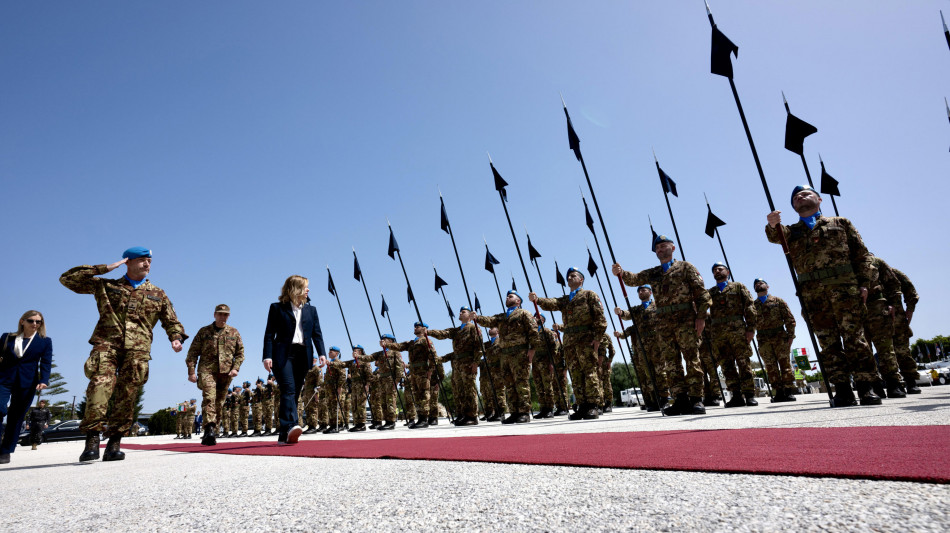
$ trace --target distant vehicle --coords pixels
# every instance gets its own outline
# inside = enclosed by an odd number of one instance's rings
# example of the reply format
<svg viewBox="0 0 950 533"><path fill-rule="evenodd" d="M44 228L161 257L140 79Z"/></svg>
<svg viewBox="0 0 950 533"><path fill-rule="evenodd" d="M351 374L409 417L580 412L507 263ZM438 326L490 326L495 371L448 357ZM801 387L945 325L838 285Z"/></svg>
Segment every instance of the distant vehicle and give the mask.
<svg viewBox="0 0 950 533"><path fill-rule="evenodd" d="M640 388L629 388L631 389L622 390L620 391L621 401L623 405L628 406L633 406L638 405L637 399L638 395L642 398L642 392Z"/></svg>
<svg viewBox="0 0 950 533"><path fill-rule="evenodd" d="M148 426L140 422L139 425L137 432L137 436L145 436L148 432Z"/></svg>
<svg viewBox="0 0 950 533"><path fill-rule="evenodd" d="M85 439L86 434L79 429L81 420L70 420L50 427L44 430L41 439L42 442L51 442L77 440L81 440ZM29 430L21 432L19 440L19 445L24 446L29 445Z"/></svg>
<svg viewBox="0 0 950 533"><path fill-rule="evenodd" d="M922 374L925 372L932 378L932 371L935 370L938 372L936 379L933 379L933 383L943 385L950 383L950 364L939 362L933 363L918 364L918 372Z"/></svg>

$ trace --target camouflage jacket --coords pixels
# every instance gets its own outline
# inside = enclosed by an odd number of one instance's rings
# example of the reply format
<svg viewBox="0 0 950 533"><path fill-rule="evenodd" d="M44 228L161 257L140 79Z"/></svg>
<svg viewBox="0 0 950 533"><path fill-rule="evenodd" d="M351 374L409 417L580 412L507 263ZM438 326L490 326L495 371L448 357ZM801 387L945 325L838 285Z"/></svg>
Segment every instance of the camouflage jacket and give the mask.
<svg viewBox="0 0 950 533"><path fill-rule="evenodd" d="M470 323L462 326L442 330L436 329L428 329L428 336L438 339L451 339L453 351L451 356L446 355L445 361L452 361L462 364L471 364L477 361L481 358L480 344L482 341L482 336L479 328L476 324Z"/></svg>
<svg viewBox="0 0 950 533"><path fill-rule="evenodd" d="M622 310L620 318L625 321L631 321L631 319L635 322L636 328L632 325L626 328L620 338L635 337L634 333L638 331L642 337L643 343L653 342L658 340L657 324L657 308L655 302L651 299L646 309L641 305L637 305L630 310ZM634 349L637 349L636 343L634 343Z"/></svg>
<svg viewBox="0 0 950 533"><path fill-rule="evenodd" d="M196 416L197 410L197 405L195 404L191 404L189 403L186 408L186 415L192 418L192 419Z"/></svg>
<svg viewBox="0 0 950 533"><path fill-rule="evenodd" d="M399 352L408 351L409 367L411 372L427 372L434 369L437 364L436 359L437 353L431 341L424 337L418 337L418 338L400 343L388 343L388 350Z"/></svg>
<svg viewBox="0 0 950 533"><path fill-rule="evenodd" d="M771 337L783 335L790 339L795 338L795 333L796 321L787 303L783 299L769 294L763 304L757 297L754 301L754 306L756 311L757 323L757 336L761 338Z"/></svg>
<svg viewBox="0 0 950 533"><path fill-rule="evenodd" d="M607 334L603 334L598 349L598 358L606 358L606 362L608 363L612 362L616 354L616 351L611 338Z"/></svg>
<svg viewBox="0 0 950 533"><path fill-rule="evenodd" d="M263 400L263 388L257 385L252 392L252 396L251 401L252 404L261 404Z"/></svg>
<svg viewBox="0 0 950 533"><path fill-rule="evenodd" d="M910 311L914 311L919 300L919 296L914 286L906 275L901 271L895 268L891 267L891 269L897 277L900 283L906 310Z"/></svg>
<svg viewBox="0 0 950 533"><path fill-rule="evenodd" d="M710 296L704 286L703 278L693 264L688 262L674 260L669 269L663 273L661 265L636 273L623 271L622 278L625 285L634 287L646 284L651 284L656 304L656 310L659 319L663 320L667 317L678 320L686 316L693 318L704 317L711 304Z"/></svg>
<svg viewBox="0 0 950 533"><path fill-rule="evenodd" d="M370 383L374 378L372 373L371 362L364 362L358 359L347 361L346 363L349 376L353 385L363 386Z"/></svg>
<svg viewBox="0 0 950 533"><path fill-rule="evenodd" d="M308 390L319 387L323 381L323 375L321 371L321 367L319 365L315 365L310 368L305 376L303 388Z"/></svg>
<svg viewBox="0 0 950 533"><path fill-rule="evenodd" d="M816 290L825 285L855 284L866 288L870 278L870 256L860 235L852 223L844 217L829 217L819 216L814 227L810 230L801 220L790 226L781 225L781 229L787 240L792 261L803 289L808 290ZM766 225L766 234L769 242L780 243L779 228Z"/></svg>
<svg viewBox="0 0 950 533"><path fill-rule="evenodd" d="M252 396L249 389L243 389L241 393L240 402L239 406L245 407L249 406L252 400Z"/></svg>
<svg viewBox="0 0 950 533"><path fill-rule="evenodd" d="M119 279L103 279L96 276L107 272L107 265L83 265L69 270L60 277L60 282L69 289L80 294L94 294L100 317L89 342L98 350L121 349L150 352L154 326L160 321L170 341L187 339L183 325L179 322L173 307L165 292L147 280L136 289L123 277Z"/></svg>
<svg viewBox="0 0 950 533"><path fill-rule="evenodd" d="M576 344L586 341L592 341L603 335L607 327L607 321L602 304L598 295L592 291L580 288L572 300L568 294L557 298L539 298L537 302L540 308L547 311L561 311L564 324L562 330L564 334L564 343L570 345Z"/></svg>
<svg viewBox="0 0 950 533"><path fill-rule="evenodd" d="M405 371L405 365L398 351L389 351L387 352L382 350L369 355L358 356L358 361L368 363L375 362L379 371L378 378L380 379L391 380L393 376L393 370L395 366L395 378L398 382Z"/></svg>
<svg viewBox="0 0 950 533"><path fill-rule="evenodd" d="M535 320L531 313L522 308L517 308L508 315L501 313L491 316L477 315L476 320L478 325L491 328L498 327L499 333L496 342L496 349L504 356L506 350L527 350L537 346L540 342L540 338Z"/></svg>
<svg viewBox="0 0 950 533"><path fill-rule="evenodd" d="M324 386L337 389L341 387L345 384L346 378L345 372L346 368L346 363L338 359L333 361L329 360L327 362L326 373L324 377Z"/></svg>
<svg viewBox="0 0 950 533"><path fill-rule="evenodd" d="M895 309L899 309L902 303L901 283L893 269L883 260L872 255L871 260L871 277L868 286L869 293L868 294L867 305L875 301L882 302L895 307Z"/></svg>
<svg viewBox="0 0 950 533"><path fill-rule="evenodd" d="M200 328L195 336L185 359L189 374L193 374L196 370L201 373L227 373L233 370L239 371L244 359L244 346L239 332L231 326L226 325L218 332L213 324Z"/></svg>
<svg viewBox="0 0 950 533"><path fill-rule="evenodd" d="M747 333L756 330L756 312L753 304L754 300L749 290L744 284L737 282L727 282L724 289L720 290L718 285L709 288L708 292L712 302L709 325L712 333L717 333L736 330L744 328Z"/></svg>
<svg viewBox="0 0 950 533"><path fill-rule="evenodd" d="M489 339L483 343L486 358L489 366L493 369L501 369L501 356L497 337L495 342L493 342ZM486 361L484 360L480 362L479 367L484 374Z"/></svg>
<svg viewBox="0 0 950 533"><path fill-rule="evenodd" d="M264 387L264 400L272 400L274 397L276 392L275 390L275 386L267 382Z"/></svg>
<svg viewBox="0 0 950 533"><path fill-rule="evenodd" d="M548 361L548 354L551 354L556 360L560 353L560 344L554 331L550 329L538 326L540 341L536 348L535 357L536 361L539 356L544 357L543 361Z"/></svg>
<svg viewBox="0 0 950 533"><path fill-rule="evenodd" d="M223 403L223 407L226 411L231 409L233 406L234 399L232 394L228 393L225 398L224 402Z"/></svg>

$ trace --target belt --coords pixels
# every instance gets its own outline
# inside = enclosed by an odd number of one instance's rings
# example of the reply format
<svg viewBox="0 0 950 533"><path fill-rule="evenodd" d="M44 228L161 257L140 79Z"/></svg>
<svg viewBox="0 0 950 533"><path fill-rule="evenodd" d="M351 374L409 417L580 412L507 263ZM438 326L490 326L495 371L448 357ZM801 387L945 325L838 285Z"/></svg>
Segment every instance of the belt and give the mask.
<svg viewBox="0 0 950 533"><path fill-rule="evenodd" d="M763 336L767 336L771 335L785 332L784 326L779 326L779 327L767 329L763 329L757 330L757 334Z"/></svg>
<svg viewBox="0 0 950 533"><path fill-rule="evenodd" d="M671 305L658 307L656 311L658 315L659 314L664 314L693 308L692 303L680 303Z"/></svg>
<svg viewBox="0 0 950 533"><path fill-rule="evenodd" d="M720 324L733 322L738 321L742 321L743 317L740 315L730 315L732 316L718 317L713 318L710 320L710 324Z"/></svg>
<svg viewBox="0 0 950 533"><path fill-rule="evenodd" d="M476 353L473 351L469 351L467 352L459 352L454 355L456 355L455 360L458 361L463 360L472 359L476 358Z"/></svg>
<svg viewBox="0 0 950 533"><path fill-rule="evenodd" d="M392 372L385 372L387 373L382 373L377 377L384 378L390 378L394 375L393 374Z"/></svg>
<svg viewBox="0 0 950 533"><path fill-rule="evenodd" d="M414 363L410 363L410 367L413 368L428 368L428 361L418 361Z"/></svg>
<svg viewBox="0 0 950 533"><path fill-rule="evenodd" d="M529 344L522 344L516 346L506 347L501 349L501 354L508 355L521 352L527 350Z"/></svg>
<svg viewBox="0 0 950 533"><path fill-rule="evenodd" d="M571 326L563 328L566 334L572 334L585 332L591 329L591 325L578 325L576 326Z"/></svg>
<svg viewBox="0 0 950 533"><path fill-rule="evenodd" d="M825 268L807 272L800 273L798 276L799 281L803 282L810 281L814 281L837 277L844 274L850 274L854 272L853 268L851 264L837 265L839 266Z"/></svg>

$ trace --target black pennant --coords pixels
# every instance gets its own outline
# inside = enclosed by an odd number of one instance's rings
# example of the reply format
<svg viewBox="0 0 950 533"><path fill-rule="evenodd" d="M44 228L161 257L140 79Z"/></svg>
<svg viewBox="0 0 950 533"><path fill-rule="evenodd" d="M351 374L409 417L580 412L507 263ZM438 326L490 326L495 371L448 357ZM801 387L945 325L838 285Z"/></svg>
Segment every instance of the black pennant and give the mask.
<svg viewBox="0 0 950 533"><path fill-rule="evenodd" d="M560 271L558 266L556 262L555 261L556 275L556 282L563 287L566 286L566 281Z"/></svg>
<svg viewBox="0 0 950 533"><path fill-rule="evenodd" d="M451 304L449 303L447 299L446 300L446 304L448 313L453 320L455 317Z"/></svg>
<svg viewBox="0 0 950 533"><path fill-rule="evenodd" d="M715 235L716 228L727 224L712 213L711 208L709 208L706 223L705 232L709 237L713 238Z"/></svg>
<svg viewBox="0 0 950 533"><path fill-rule="evenodd" d="M569 142L569 147L574 153L577 160L581 160L580 141L578 136L574 128L566 106L563 107L566 117Z"/></svg>
<svg viewBox="0 0 950 533"><path fill-rule="evenodd" d="M390 226L390 234L388 248L388 254L391 258L395 260L395 252L399 251L399 247L394 236L394 234L392 230Z"/></svg>
<svg viewBox="0 0 950 533"><path fill-rule="evenodd" d="M361 281L361 270L357 259L354 251L354 277L357 281Z"/></svg>
<svg viewBox="0 0 950 533"><path fill-rule="evenodd" d="M731 42L732 41L720 31L716 25L712 25L712 32L711 55L711 73L731 78L733 77L733 68L731 63L730 54L734 54L737 58L738 50L738 46Z"/></svg>
<svg viewBox="0 0 950 533"><path fill-rule="evenodd" d="M657 163L657 167L664 193L672 193L673 195L678 197L678 194L675 182L660 168Z"/></svg>
<svg viewBox="0 0 950 533"><path fill-rule="evenodd" d="M587 268L590 276L594 276L598 270L598 266L594 260L591 253L588 248L588 252L589 258Z"/></svg>
<svg viewBox="0 0 950 533"><path fill-rule="evenodd" d="M827 194L835 196L841 196L838 186L839 182L829 174L826 171L822 160L821 165L821 173L820 194Z"/></svg>
<svg viewBox="0 0 950 533"><path fill-rule="evenodd" d="M818 131L816 127L802 120L788 112L787 117L785 135L785 148L790 151L803 156L803 144L806 137Z"/></svg>
<svg viewBox="0 0 950 533"><path fill-rule="evenodd" d="M335 286L332 277L332 275L328 268L328 290L332 295L336 296Z"/></svg>
<svg viewBox="0 0 950 533"><path fill-rule="evenodd" d="M479 300L476 292L475 294L474 304L474 308L480 315L482 311Z"/></svg>
<svg viewBox="0 0 950 533"><path fill-rule="evenodd" d="M505 188L508 184L500 175L490 160L490 164L494 179L495 189L500 192L505 201L507 201L507 192Z"/></svg>
<svg viewBox="0 0 950 533"><path fill-rule="evenodd" d="M448 285L448 283L439 276L436 271L435 276L435 291L437 292L439 291L441 287Z"/></svg>
<svg viewBox="0 0 950 533"><path fill-rule="evenodd" d="M514 277L512 275L512 291L517 291L517 289Z"/></svg>
<svg viewBox="0 0 950 533"><path fill-rule="evenodd" d="M485 269L490 272L494 274L494 265L501 264L490 252L486 245L486 250Z"/></svg>
<svg viewBox="0 0 950 533"><path fill-rule="evenodd" d="M942 10L940 10L941 19L943 24L944 31L948 46L949 48L950 46L950 27L949 29L943 15Z"/></svg>
<svg viewBox="0 0 950 533"><path fill-rule="evenodd" d="M381 295L382 299L381 310L381 316L385 317L388 312L389 312L389 308L385 300L385 297Z"/></svg>
<svg viewBox="0 0 950 533"><path fill-rule="evenodd" d="M529 261L535 261L536 259L541 257L541 255L533 246L530 240L530 236L528 236Z"/></svg>
<svg viewBox="0 0 950 533"><path fill-rule="evenodd" d="M651 224L651 231L652 235L651 240L651 252L655 253L656 251L656 240L658 236Z"/></svg>
<svg viewBox="0 0 950 533"><path fill-rule="evenodd" d="M407 303L410 303L414 301L414 298L411 286L407 286Z"/></svg>
<svg viewBox="0 0 950 533"><path fill-rule="evenodd" d="M589 210L588 206L586 202L586 198L584 199L585 213L585 221L592 234L595 234L594 225L594 221Z"/></svg>
<svg viewBox="0 0 950 533"><path fill-rule="evenodd" d="M441 229L447 233L447 234L451 234L449 221L447 215L445 207L443 202L441 208Z"/></svg>

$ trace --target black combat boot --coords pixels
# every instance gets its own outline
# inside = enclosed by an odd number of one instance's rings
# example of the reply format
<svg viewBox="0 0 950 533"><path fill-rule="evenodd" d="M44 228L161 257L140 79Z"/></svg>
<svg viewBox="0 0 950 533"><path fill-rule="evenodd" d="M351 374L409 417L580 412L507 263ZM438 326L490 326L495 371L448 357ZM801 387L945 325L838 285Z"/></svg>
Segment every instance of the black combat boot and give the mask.
<svg viewBox="0 0 950 533"><path fill-rule="evenodd" d="M331 426L330 426L321 433L325 434L334 434L339 433L338 425L333 425Z"/></svg>
<svg viewBox="0 0 950 533"><path fill-rule="evenodd" d="M349 429L349 432L357 432L366 431L366 425L362 423L360 423Z"/></svg>
<svg viewBox="0 0 950 533"><path fill-rule="evenodd" d="M832 407L845 407L858 405L852 389L850 383L844 382L842 383L834 383L835 391L832 401Z"/></svg>
<svg viewBox="0 0 950 533"><path fill-rule="evenodd" d="M395 428L395 422L393 421L386 421L384 424L380 425L377 429L382 431L387 430L394 430Z"/></svg>
<svg viewBox="0 0 950 533"><path fill-rule="evenodd" d="M535 414L533 418L538 419L548 418L552 416L552 410L549 408L544 407L536 414Z"/></svg>
<svg viewBox="0 0 950 533"><path fill-rule="evenodd" d="M584 416L588 409L588 406L585 404L577 405L577 410L573 413L568 416L568 420L583 420Z"/></svg>
<svg viewBox="0 0 950 533"><path fill-rule="evenodd" d="M99 449L100 441L100 436L98 431L88 432L87 431L84 451L81 455L79 460L82 462L100 459L100 453Z"/></svg>
<svg viewBox="0 0 950 533"><path fill-rule="evenodd" d="M529 423L531 419L531 416L527 413L519 413L516 417L514 423L518 424Z"/></svg>
<svg viewBox="0 0 950 533"><path fill-rule="evenodd" d="M758 402L755 398L755 394L754 393L750 393L746 392L748 393L744 393L745 401L745 405L748 406L759 406Z"/></svg>
<svg viewBox="0 0 950 533"><path fill-rule="evenodd" d="M902 384L900 380L892 378L886 381L887 391L887 398L906 398L906 393Z"/></svg>
<svg viewBox="0 0 950 533"><path fill-rule="evenodd" d="M567 410L558 408L552 414L553 417L565 416L569 414Z"/></svg>
<svg viewBox="0 0 950 533"><path fill-rule="evenodd" d="M732 397L725 405L725 408L741 407L746 406L745 400L740 392L733 392Z"/></svg>
<svg viewBox="0 0 950 533"><path fill-rule="evenodd" d="M673 402L662 408L664 415L669 416L677 416L691 412L691 405L688 397L684 392L676 396ZM684 411L685 406L688 410Z"/></svg>
<svg viewBox="0 0 950 533"><path fill-rule="evenodd" d="M110 437L107 443L106 450L102 458L103 461L120 461L125 459L125 452L120 451L120 446L121 436L116 435Z"/></svg>
<svg viewBox="0 0 950 533"><path fill-rule="evenodd" d="M260 430L255 430L253 434L249 435L252 437L259 437L263 436Z"/></svg>
<svg viewBox="0 0 950 533"><path fill-rule="evenodd" d="M590 420L597 419L602 415L602 410L598 406L594 405L588 405L586 411L582 411L584 420Z"/></svg>
<svg viewBox="0 0 950 533"><path fill-rule="evenodd" d="M455 425L459 426L463 426L478 425L478 420L474 417L464 417Z"/></svg>
<svg viewBox="0 0 950 533"><path fill-rule="evenodd" d="M706 410L701 397L689 397L689 401L691 405L690 410L688 414L697 415L706 415Z"/></svg>
<svg viewBox="0 0 950 533"><path fill-rule="evenodd" d="M612 412L612 404L608 403L606 404L605 404L602 410L604 413L608 413Z"/></svg>
<svg viewBox="0 0 950 533"><path fill-rule="evenodd" d="M510 424L514 424L516 419L518 415L517 413L511 412L508 417L504 419L501 423L506 425Z"/></svg>
<svg viewBox="0 0 950 533"><path fill-rule="evenodd" d="M212 446L216 445L216 431L215 424L212 423L207 425L204 431L204 434L201 441L201 445L208 446Z"/></svg>
<svg viewBox="0 0 950 533"><path fill-rule="evenodd" d="M431 425L438 425L438 418L436 417L430 417L428 420L428 424Z"/></svg>
<svg viewBox="0 0 950 533"><path fill-rule="evenodd" d="M310 426L312 427L307 427L309 428L302 433L304 434L313 434L318 433L319 429L314 427Z"/></svg>
<svg viewBox="0 0 950 533"><path fill-rule="evenodd" d="M419 421L409 426L409 429L421 429L428 428L429 426L428 419L420 419Z"/></svg>
<svg viewBox="0 0 950 533"><path fill-rule="evenodd" d="M860 405L865 406L882 405L882 398L873 391L873 383L857 383L856 387L858 391L859 401Z"/></svg>
<svg viewBox="0 0 950 533"><path fill-rule="evenodd" d="M878 381L873 383L872 388L873 392L878 396L883 399L888 397L888 395L885 387L885 383L882 379Z"/></svg>
<svg viewBox="0 0 950 533"><path fill-rule="evenodd" d="M718 406L720 405L719 400L719 398L714 396L708 395L710 396L705 396L703 399L703 405L706 406Z"/></svg>
<svg viewBox="0 0 950 533"><path fill-rule="evenodd" d="M376 429L378 428L380 424L376 423L378 422L373 421L368 427L368 429Z"/></svg>
<svg viewBox="0 0 950 533"><path fill-rule="evenodd" d="M906 374L903 376L905 384L905 390L906 394L921 394L922 392L916 382L916 377Z"/></svg>

